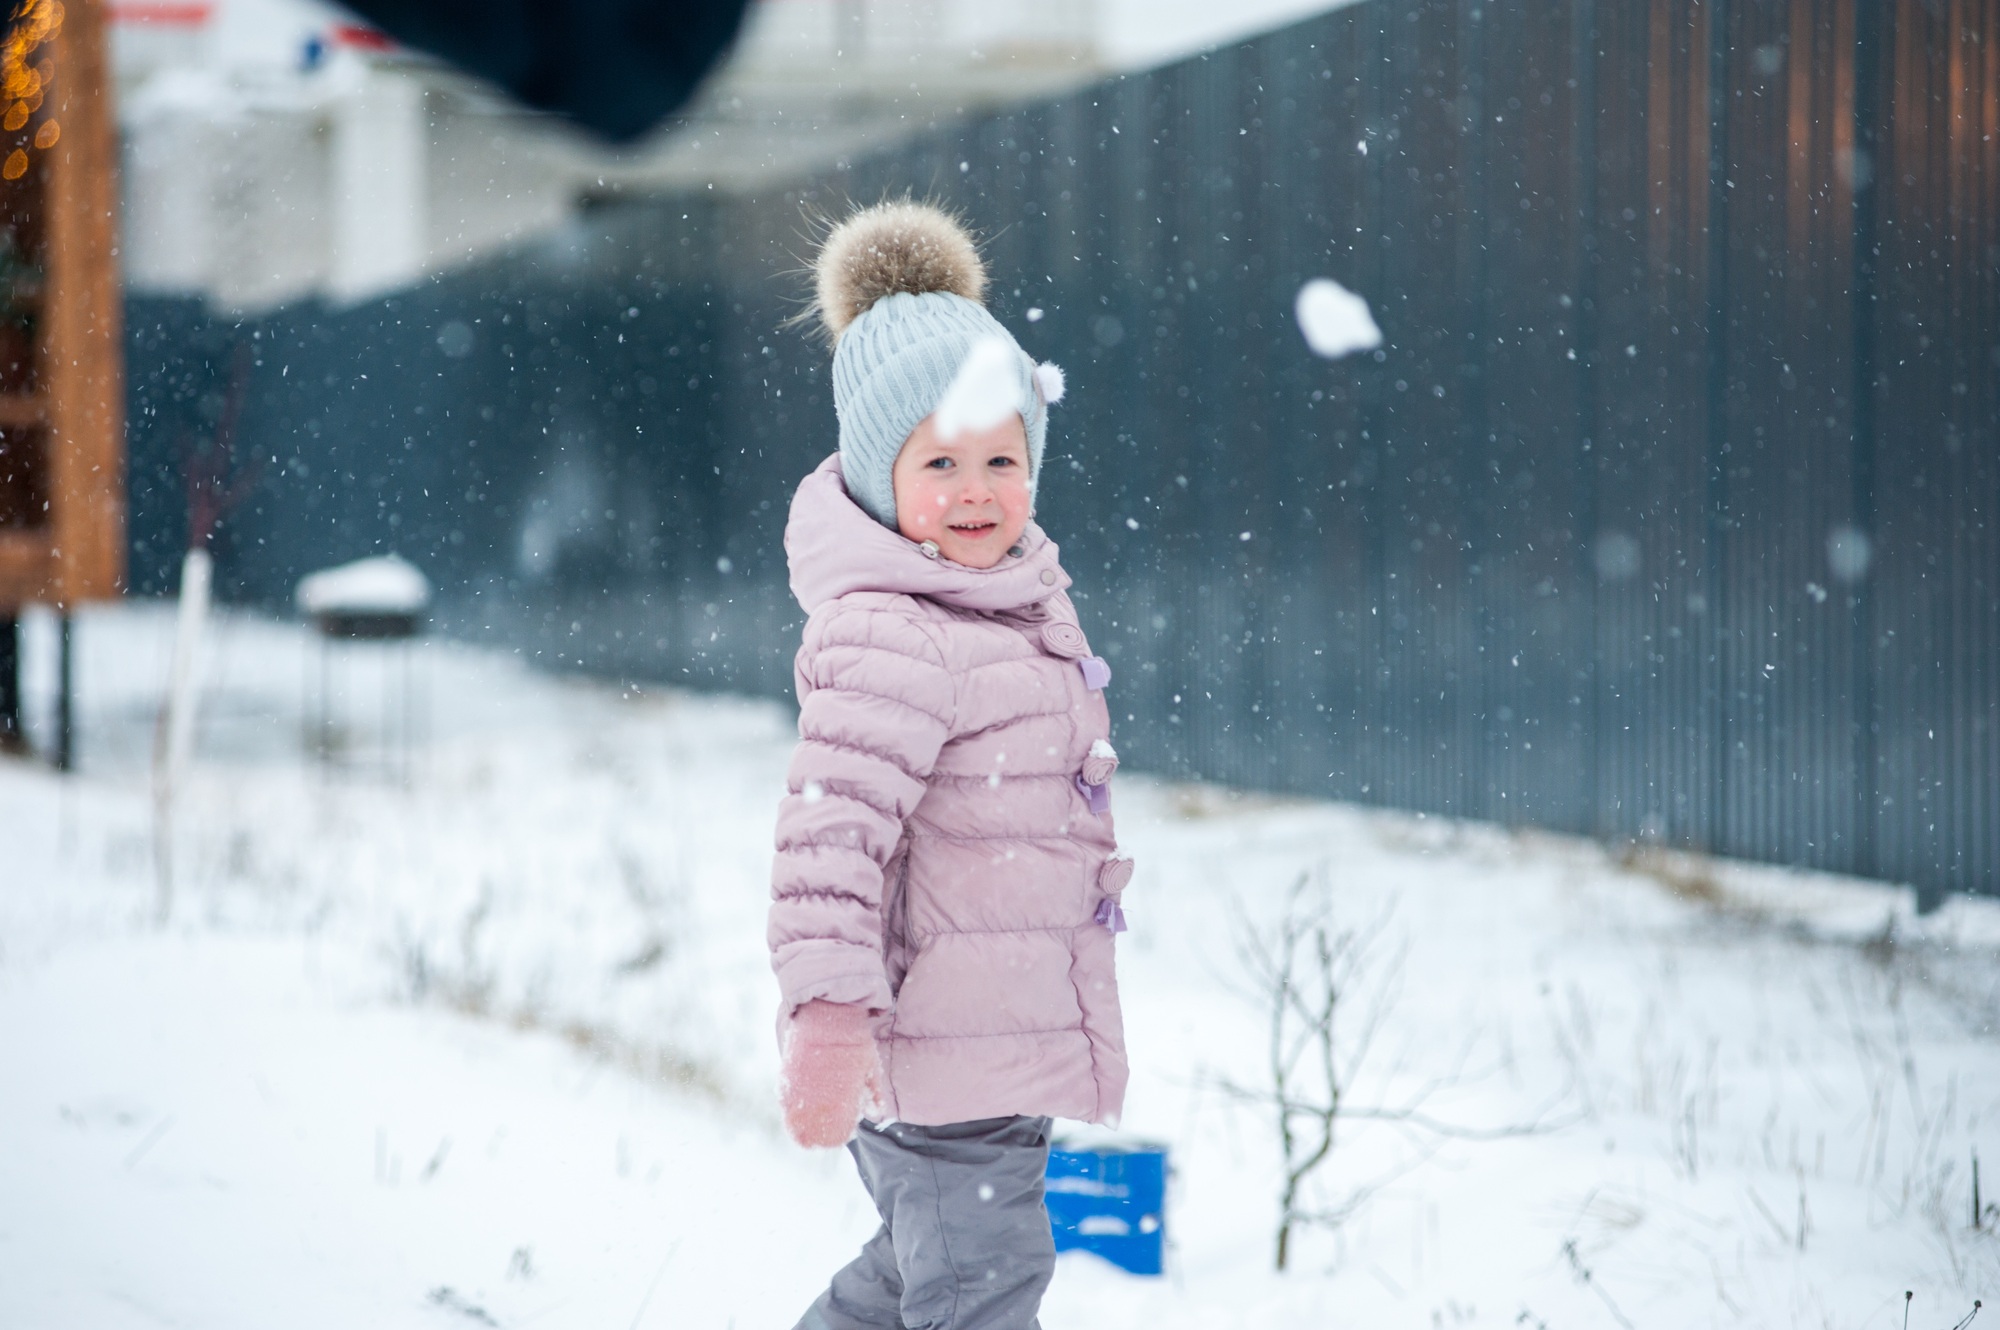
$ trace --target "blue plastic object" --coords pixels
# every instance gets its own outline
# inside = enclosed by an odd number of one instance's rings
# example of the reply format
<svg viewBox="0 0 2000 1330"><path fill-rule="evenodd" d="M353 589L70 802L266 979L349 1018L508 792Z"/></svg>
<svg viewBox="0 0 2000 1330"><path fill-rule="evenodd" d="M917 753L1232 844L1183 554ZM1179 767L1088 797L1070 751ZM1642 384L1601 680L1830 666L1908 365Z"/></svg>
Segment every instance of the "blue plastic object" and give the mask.
<svg viewBox="0 0 2000 1330"><path fill-rule="evenodd" d="M1058 1252L1075 1249L1090 1251L1135 1275L1158 1276L1163 1272L1165 1193L1167 1155L1164 1146L1140 1143L1074 1149L1058 1141L1051 1150L1045 1186L1045 1197Z"/></svg>

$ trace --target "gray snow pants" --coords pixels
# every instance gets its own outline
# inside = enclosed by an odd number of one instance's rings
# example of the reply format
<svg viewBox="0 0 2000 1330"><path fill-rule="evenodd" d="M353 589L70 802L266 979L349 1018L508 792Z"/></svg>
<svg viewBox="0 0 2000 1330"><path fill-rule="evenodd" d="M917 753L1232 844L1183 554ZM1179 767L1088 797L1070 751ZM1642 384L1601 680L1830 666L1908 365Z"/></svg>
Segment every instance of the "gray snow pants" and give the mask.
<svg viewBox="0 0 2000 1330"><path fill-rule="evenodd" d="M861 1124L848 1146L884 1223L857 1258L835 1274L827 1291L808 1310L796 1330L1039 1330L1038 1308L1055 1270L1055 1249L1043 1195L1049 1148L1050 1118L1017 1116L935 1126Z"/></svg>

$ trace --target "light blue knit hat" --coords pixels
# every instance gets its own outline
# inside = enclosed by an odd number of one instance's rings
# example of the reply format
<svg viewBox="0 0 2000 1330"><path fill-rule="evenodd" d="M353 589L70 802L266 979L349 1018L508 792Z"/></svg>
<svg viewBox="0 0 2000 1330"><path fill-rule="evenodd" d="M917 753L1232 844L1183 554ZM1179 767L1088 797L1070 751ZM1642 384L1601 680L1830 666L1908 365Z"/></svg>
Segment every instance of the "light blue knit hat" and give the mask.
<svg viewBox="0 0 2000 1330"><path fill-rule="evenodd" d="M976 346L997 339L1011 350L1020 412L1028 442L1031 487L1040 480L1046 438L1047 406L1061 397L1061 372L1052 366L1038 367L982 303L987 277L972 239L955 220L931 205L899 200L861 210L830 231L815 264L818 312L835 343L832 373L843 479L850 497L885 526L897 528L892 476L894 462L912 430L937 409Z"/></svg>

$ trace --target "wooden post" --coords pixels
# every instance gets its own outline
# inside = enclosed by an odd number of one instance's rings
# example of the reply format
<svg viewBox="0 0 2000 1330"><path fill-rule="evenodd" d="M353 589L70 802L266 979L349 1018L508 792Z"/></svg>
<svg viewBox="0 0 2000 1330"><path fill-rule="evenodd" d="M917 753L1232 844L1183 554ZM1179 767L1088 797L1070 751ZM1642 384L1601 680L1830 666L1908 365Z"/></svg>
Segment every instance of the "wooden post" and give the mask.
<svg viewBox="0 0 2000 1330"><path fill-rule="evenodd" d="M30 0L30 12L15 24L0 72L0 341L0 613L34 601L64 609L121 593L124 580L124 423L121 302L117 254L116 137L105 43L103 0ZM30 47L19 34L35 29L37 14L50 39Z"/></svg>
<svg viewBox="0 0 2000 1330"><path fill-rule="evenodd" d="M117 254L116 134L106 49L103 0L67 0L63 26L56 42L56 101L61 122L60 138L49 151L49 277L45 366L50 413L51 569L45 597L67 612L81 602L119 595L125 580L122 319Z"/></svg>
<svg viewBox="0 0 2000 1330"><path fill-rule="evenodd" d="M0 48L0 620L13 620L24 603L47 602L64 618L57 762L66 764L70 754L71 678L67 667L71 618L79 604L120 595L125 583L125 462L121 298L117 256L116 133L106 46L104 0L23 0Z"/></svg>

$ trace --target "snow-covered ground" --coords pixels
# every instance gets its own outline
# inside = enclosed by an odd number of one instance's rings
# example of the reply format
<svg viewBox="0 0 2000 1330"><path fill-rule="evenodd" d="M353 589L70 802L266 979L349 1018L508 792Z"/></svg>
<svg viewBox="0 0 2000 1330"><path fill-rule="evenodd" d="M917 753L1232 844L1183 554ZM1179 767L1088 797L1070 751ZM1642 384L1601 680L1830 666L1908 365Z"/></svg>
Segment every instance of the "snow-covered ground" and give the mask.
<svg viewBox="0 0 2000 1330"><path fill-rule="evenodd" d="M792 726L780 705L546 677L505 655L448 646L343 649L328 676L362 695L407 665L424 723L405 784L368 746L381 698L344 698L344 762L328 769L305 756L306 698L321 678L319 649L295 627L230 616L214 632L195 770L175 813L175 895L160 925L147 771L172 617L138 604L80 620L81 767L67 780L25 762L0 761L0 1319L5 1327L787 1326L874 1223L843 1156L800 1152L780 1132L763 923L769 832ZM1125 1131L1171 1145L1170 1275L1149 1282L1067 1255L1042 1319L1052 1329L1380 1326L1898 1326L1912 1289L1910 1325L1943 1330L2000 1290L2000 1210L1971 1228L1973 1151L1988 1159L1987 1197L2000 1190L2000 902L1959 900L1919 921L1900 890L1765 869L1648 855L1622 862L1586 841L1119 777L1120 837L1139 863L1120 960L1135 1071ZM1279 1162L1269 1112L1220 1088L1260 1084L1267 1028L1238 958L1244 930L1271 930L1294 880L1319 872L1340 928L1381 926L1340 1028L1386 1013L1345 1097L1355 1110L1421 1104L1420 1121L1348 1121L1312 1203L1330 1209L1364 1197L1337 1231L1307 1230L1285 1276L1270 1271ZM31 619L31 690L47 699L48 620Z"/></svg>

